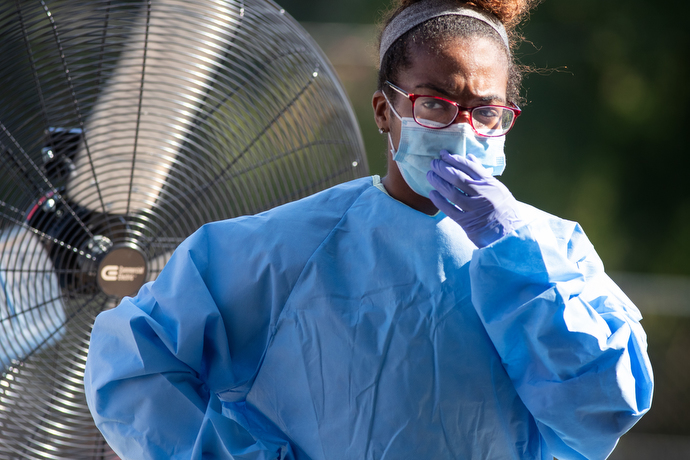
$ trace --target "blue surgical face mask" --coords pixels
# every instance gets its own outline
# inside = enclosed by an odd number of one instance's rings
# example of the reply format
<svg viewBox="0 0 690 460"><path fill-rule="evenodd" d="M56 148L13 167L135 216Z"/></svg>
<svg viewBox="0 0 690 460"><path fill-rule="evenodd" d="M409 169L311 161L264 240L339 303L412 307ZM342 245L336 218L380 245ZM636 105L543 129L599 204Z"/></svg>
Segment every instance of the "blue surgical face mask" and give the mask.
<svg viewBox="0 0 690 460"><path fill-rule="evenodd" d="M485 137L477 135L473 130L469 123L453 124L446 128L440 129L433 129L422 127L411 117L401 117L389 101L392 112L402 121L400 141L397 151L394 150L392 139L388 133L392 155L403 177L412 190L419 194L428 198L430 192L433 188L426 178L426 174L431 168L431 160L439 159L441 150L445 150L453 154L465 157L469 154L473 154L494 176L499 176L504 171L506 162L504 152L505 136L497 137Z"/></svg>

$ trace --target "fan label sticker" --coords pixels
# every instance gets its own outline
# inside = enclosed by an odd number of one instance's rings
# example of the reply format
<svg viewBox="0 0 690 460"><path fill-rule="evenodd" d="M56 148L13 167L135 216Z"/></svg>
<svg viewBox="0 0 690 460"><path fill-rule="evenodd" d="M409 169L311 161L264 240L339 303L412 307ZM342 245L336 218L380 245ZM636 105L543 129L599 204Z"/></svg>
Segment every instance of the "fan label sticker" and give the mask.
<svg viewBox="0 0 690 460"><path fill-rule="evenodd" d="M98 276L98 283L104 293L121 297L136 294L146 280L146 261L142 254L135 249L129 248L117 248L110 251L101 261L99 265Z"/></svg>
<svg viewBox="0 0 690 460"><path fill-rule="evenodd" d="M101 269L101 278L105 281L123 281L132 282L136 280L137 275L145 275L145 267L128 267L113 265L107 265Z"/></svg>

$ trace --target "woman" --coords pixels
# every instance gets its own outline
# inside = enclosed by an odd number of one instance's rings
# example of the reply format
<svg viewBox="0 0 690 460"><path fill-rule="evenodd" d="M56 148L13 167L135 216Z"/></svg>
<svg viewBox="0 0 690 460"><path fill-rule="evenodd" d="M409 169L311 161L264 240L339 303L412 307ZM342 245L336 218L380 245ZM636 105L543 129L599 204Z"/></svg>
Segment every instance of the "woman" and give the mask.
<svg viewBox="0 0 690 460"><path fill-rule="evenodd" d="M390 139L388 176L360 179L259 215L206 225L182 244L155 283L144 286L138 296L99 316L94 327L85 377L88 401L96 422L113 448L125 458L468 459L604 459L618 440L650 407L652 379L639 312L605 274L600 260L577 224L553 217L518 202L494 176L504 168L503 142L516 119L519 78L504 25L513 26L526 11L521 2L476 2L471 6L456 0L404 1L392 14L382 34L380 83L373 99L376 123Z"/></svg>

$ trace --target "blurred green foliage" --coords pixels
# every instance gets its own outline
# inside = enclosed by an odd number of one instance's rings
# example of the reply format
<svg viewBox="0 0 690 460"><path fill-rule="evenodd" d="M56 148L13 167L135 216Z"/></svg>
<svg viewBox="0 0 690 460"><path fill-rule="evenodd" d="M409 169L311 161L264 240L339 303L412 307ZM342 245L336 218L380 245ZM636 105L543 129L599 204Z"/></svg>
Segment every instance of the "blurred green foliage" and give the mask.
<svg viewBox="0 0 690 460"><path fill-rule="evenodd" d="M690 436L690 375L690 368L687 364L690 360L690 317L684 316L644 315L643 325L648 336L649 357L653 367L655 384L652 408L632 430L639 432L663 434L681 436Z"/></svg>
<svg viewBox="0 0 690 460"><path fill-rule="evenodd" d="M388 7L390 3L384 0L352 0L342 1L320 0L278 0L277 2L289 13L296 19L301 22L315 22L348 23L367 24L377 22Z"/></svg>
<svg viewBox="0 0 690 460"><path fill-rule="evenodd" d="M519 198L582 224L608 266L617 270L690 274L690 191L685 178L688 163L686 143L682 135L689 120L687 108L688 98L690 30L685 23L690 6L687 2L674 1L652 9L647 1L631 0L623 5L590 1L574 2L548 0L537 9L523 32L534 43L521 46L520 57L524 63L556 70L549 75L533 74L526 79L526 95L529 103L510 144L512 163L505 180Z"/></svg>
<svg viewBox="0 0 690 460"><path fill-rule="evenodd" d="M690 29L686 24L690 3L674 0L654 7L640 0L615 3L595 1L546 0L532 14L522 31L527 40L518 51L519 60L535 69L525 80L526 109L507 141L508 167L502 179L518 198L547 211L581 223L609 269L625 271L690 274L690 188L685 177L689 162L684 132L689 123ZM387 5L384 1L356 0L335 3L325 0L282 0L281 5L299 21L357 23L376 22ZM373 122L366 102L370 100L375 83L348 88L364 132L372 172L380 173L385 142L371 133Z"/></svg>

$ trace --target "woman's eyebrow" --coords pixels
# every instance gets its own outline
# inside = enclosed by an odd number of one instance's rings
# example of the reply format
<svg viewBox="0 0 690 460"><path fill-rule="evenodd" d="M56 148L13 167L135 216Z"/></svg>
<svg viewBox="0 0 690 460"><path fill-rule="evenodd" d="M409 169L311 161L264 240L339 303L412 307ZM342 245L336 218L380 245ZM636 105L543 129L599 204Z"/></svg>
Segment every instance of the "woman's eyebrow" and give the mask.
<svg viewBox="0 0 690 460"><path fill-rule="evenodd" d="M432 83L424 83L422 84L416 85L413 91L415 92L419 89L430 89L438 93L451 100L459 98L457 94L453 94L443 88ZM477 100L483 103L495 102L499 102L505 104L507 100L503 97L498 95L486 95L488 96L473 97L474 100Z"/></svg>
<svg viewBox="0 0 690 460"><path fill-rule="evenodd" d="M443 88L432 83L422 83L424 84L419 84L415 86L414 91L415 91L422 88L430 89L441 94L449 99L454 97L457 95L452 94L448 91Z"/></svg>
<svg viewBox="0 0 690 460"><path fill-rule="evenodd" d="M483 96L478 98L479 101L487 103L490 102L499 102L503 104L506 104L506 99L500 96L496 95L491 95L487 96Z"/></svg>

